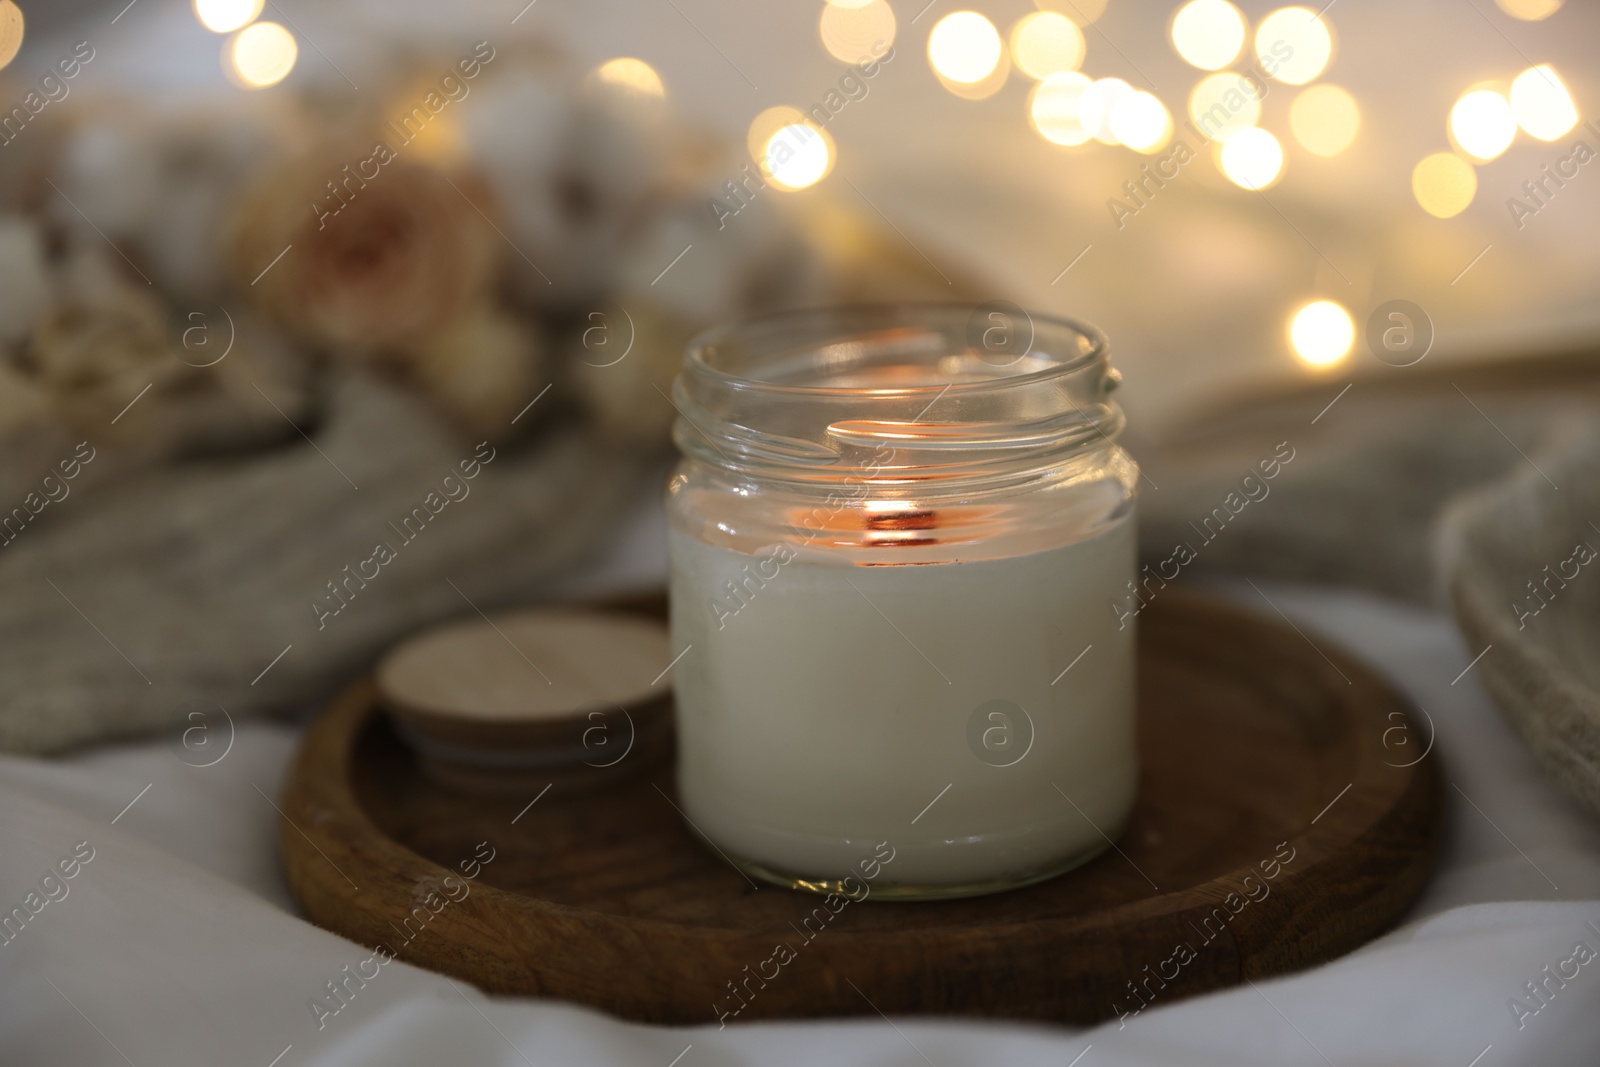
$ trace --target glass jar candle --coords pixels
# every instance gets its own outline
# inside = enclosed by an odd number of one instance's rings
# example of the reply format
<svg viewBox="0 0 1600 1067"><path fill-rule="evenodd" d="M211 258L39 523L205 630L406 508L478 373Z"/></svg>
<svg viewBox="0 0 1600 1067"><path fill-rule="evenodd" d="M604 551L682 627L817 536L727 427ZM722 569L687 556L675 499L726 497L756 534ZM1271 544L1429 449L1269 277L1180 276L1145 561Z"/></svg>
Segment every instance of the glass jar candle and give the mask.
<svg viewBox="0 0 1600 1067"><path fill-rule="evenodd" d="M1091 326L999 307L950 304L854 307L781 313L713 330L692 342L674 390L681 461L668 486L670 578L681 806L691 826L745 873L797 888L883 897L973 895L1040 881L1094 857L1118 835L1135 797L1134 624L1120 605L1135 575L1136 464L1115 442L1122 423L1105 337Z"/></svg>

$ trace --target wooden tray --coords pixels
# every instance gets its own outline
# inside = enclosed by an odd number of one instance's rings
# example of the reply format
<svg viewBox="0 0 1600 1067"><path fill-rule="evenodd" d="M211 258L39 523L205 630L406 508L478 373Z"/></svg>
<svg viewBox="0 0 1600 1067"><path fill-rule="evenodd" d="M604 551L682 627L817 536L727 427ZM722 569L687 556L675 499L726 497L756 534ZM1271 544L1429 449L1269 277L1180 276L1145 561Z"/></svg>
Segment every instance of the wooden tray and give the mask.
<svg viewBox="0 0 1600 1067"><path fill-rule="evenodd" d="M1139 620L1141 795L1119 847L1066 875L1026 889L959 902L853 902L819 921L820 897L749 883L688 831L673 805L673 766L663 760L617 788L576 795L488 797L452 791L423 777L363 681L342 696L308 731L283 792L281 843L291 887L309 918L333 931L494 992L570 999L639 1021L685 1023L781 1016L954 1013L1085 1023L1336 957L1382 932L1405 911L1428 877L1440 830L1437 765L1395 690L1327 642L1214 599L1171 588L1150 604Z"/></svg>

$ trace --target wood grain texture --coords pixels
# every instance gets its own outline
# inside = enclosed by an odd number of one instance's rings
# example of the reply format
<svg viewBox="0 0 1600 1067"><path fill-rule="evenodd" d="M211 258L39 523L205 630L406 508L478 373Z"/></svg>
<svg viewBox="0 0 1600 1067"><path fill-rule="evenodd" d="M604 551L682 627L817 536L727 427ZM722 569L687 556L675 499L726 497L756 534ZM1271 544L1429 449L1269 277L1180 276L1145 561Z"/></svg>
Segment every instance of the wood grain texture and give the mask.
<svg viewBox="0 0 1600 1067"><path fill-rule="evenodd" d="M678 1024L788 1016L945 1013L1084 1023L1333 958L1365 942L1395 922L1421 889L1436 853L1441 811L1437 765L1395 690L1329 644L1206 596L1173 589L1163 592L1140 617L1139 689L1142 786L1138 804L1117 847L1068 875L1025 889L969 900L905 903L851 902L831 915L820 897L751 884L697 839L674 808L672 764L663 760L617 788L579 795L489 798L451 791L423 779L363 681L311 726L284 789L281 843L291 885L308 917L329 929L496 992L561 998L640 1020ZM495 852L462 900L447 905L410 941L399 933L424 887L457 870L486 840Z"/></svg>

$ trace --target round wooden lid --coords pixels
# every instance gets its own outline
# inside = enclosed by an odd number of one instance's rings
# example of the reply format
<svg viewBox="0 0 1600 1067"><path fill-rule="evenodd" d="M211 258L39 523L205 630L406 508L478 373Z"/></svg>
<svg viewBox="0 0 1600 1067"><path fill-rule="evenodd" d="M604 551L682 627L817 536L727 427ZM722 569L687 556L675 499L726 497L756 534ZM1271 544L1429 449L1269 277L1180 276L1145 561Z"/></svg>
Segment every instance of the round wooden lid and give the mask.
<svg viewBox="0 0 1600 1067"><path fill-rule="evenodd" d="M671 658L668 629L659 621L632 614L565 608L524 611L449 623L416 636L393 649L378 665L376 681L380 699L395 717L404 736L433 760L500 771L580 764L609 767L613 755L665 735L671 685L661 679Z"/></svg>

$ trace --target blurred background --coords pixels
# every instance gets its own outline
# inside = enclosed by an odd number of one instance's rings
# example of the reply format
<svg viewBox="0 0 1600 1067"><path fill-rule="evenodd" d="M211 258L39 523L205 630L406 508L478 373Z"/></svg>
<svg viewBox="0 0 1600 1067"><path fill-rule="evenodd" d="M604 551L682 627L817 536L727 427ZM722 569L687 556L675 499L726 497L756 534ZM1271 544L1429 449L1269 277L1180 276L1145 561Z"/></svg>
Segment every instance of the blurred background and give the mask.
<svg viewBox="0 0 1600 1067"><path fill-rule="evenodd" d="M826 164L792 163L796 188L758 197L749 214L774 214L825 199L897 234L932 266L988 295L1087 319L1109 330L1127 377L1125 404L1145 431L1249 385L1375 370L1362 331L1378 304L1403 298L1426 310L1436 334L1430 361L1498 357L1560 347L1593 335L1600 321L1592 295L1600 258L1594 239L1600 187L1583 165L1540 203L1527 192L1582 139L1600 145L1580 120L1592 111L1597 10L1549 0L1414 0L1383 5L1328 4L1320 16L1264 3L1159 3L1101 0L983 3L963 12L948 3L793 3L758 8L713 0L630 3L301 3L117 1L27 6L27 33L5 72L8 105L84 39L96 52L71 93L168 109L258 109L258 96L298 96L335 115L359 106L397 113L410 106L396 74L484 39L503 51L529 41L559 46L576 73L622 58L694 133L759 150L767 109L819 105L877 41L894 48L893 59L827 122ZM1294 53L1276 77L1258 77L1262 95L1231 113L1217 142L1188 127L1281 39ZM479 154L537 154L552 117L505 106L470 148ZM1181 143L1196 155L1142 206L1123 187ZM1345 314L1311 312L1295 344L1293 316L1312 301L1333 301ZM701 198L724 196L732 171L706 174ZM468 101L442 122L485 126ZM1090 103L1092 132L1071 114L1090 84ZM508 234L547 257L533 226ZM516 80L515 62L492 68L488 83ZM1228 155L1223 141L1247 129L1246 138Z"/></svg>
<svg viewBox="0 0 1600 1067"><path fill-rule="evenodd" d="M1425 311L1436 334L1429 360L1484 359L1561 347L1592 336L1600 321L1592 293L1600 256L1594 239L1600 185L1583 165L1568 163L1564 187L1544 179L1581 139L1600 146L1579 118L1593 112L1596 9L1557 0L1436 0L1281 9L1259 2L1189 4L1075 0L958 5L878 0L760 6L693 0L653 3L266 3L243 0L116 0L26 7L27 32L4 74L9 107L81 39L96 56L70 84L72 95L172 109L260 109L258 97L300 96L312 117L368 108L388 118L414 103L396 83L484 39L503 53L531 40L560 48L573 76L629 56L628 82L665 97L683 142L700 135L763 152L777 106L805 112L835 91L846 103L826 124L825 160L790 162L792 188L761 194L740 222L827 201L900 239L932 268L985 295L1085 318L1108 330L1128 379L1124 402L1145 432L1250 385L1380 370L1364 339L1367 318L1385 301L1407 299ZM548 112L489 107L480 99L446 111L441 122L472 129L468 149L492 172L504 156L532 157L555 137ZM895 51L858 100L839 92L839 79L880 40ZM1142 204L1125 189L1184 142L1195 156ZM1262 94L1199 132L1187 126L1253 71ZM536 261L561 255L512 209L507 232ZM492 64L479 96L527 75L525 62ZM683 195L726 198L726 174L713 168ZM1276 76L1261 76L1258 55L1279 41L1293 53ZM715 285L690 255L678 267L690 282ZM1312 310L1292 335L1295 315L1315 300L1339 305ZM1074 112L1087 92L1090 131ZM91 220L101 205L74 199Z"/></svg>

